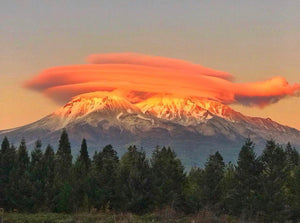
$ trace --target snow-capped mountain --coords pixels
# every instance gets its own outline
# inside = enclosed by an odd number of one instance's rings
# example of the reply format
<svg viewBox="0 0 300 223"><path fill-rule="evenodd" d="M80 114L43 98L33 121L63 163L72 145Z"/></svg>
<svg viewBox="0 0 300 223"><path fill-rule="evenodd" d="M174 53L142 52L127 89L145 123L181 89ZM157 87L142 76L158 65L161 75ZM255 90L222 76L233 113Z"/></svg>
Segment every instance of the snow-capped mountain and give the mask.
<svg viewBox="0 0 300 223"><path fill-rule="evenodd" d="M179 123L185 126L196 125L212 118L211 113L206 109L201 106L190 98L180 98L158 97L154 97L142 102L136 105L141 109L142 113L151 115L156 117L162 119L174 122Z"/></svg>
<svg viewBox="0 0 300 223"><path fill-rule="evenodd" d="M239 121L243 116L243 115L235 111L228 106L216 101L206 99L192 98L184 98L162 97L154 97L137 104L136 105L140 108L143 113L150 114L156 117L176 122L186 126L191 125L196 125L203 122L207 121L215 116L223 118L229 121Z"/></svg>
<svg viewBox="0 0 300 223"><path fill-rule="evenodd" d="M53 113L53 116L57 116L60 120L60 127L64 127L70 123L75 121L88 115L93 112L100 113L104 116L115 114L118 121L120 116L125 113L137 113L140 111L139 108L122 98L117 96L102 96L101 94L95 93L92 94L88 93L74 98L71 101L61 108Z"/></svg>
<svg viewBox="0 0 300 223"><path fill-rule="evenodd" d="M183 98L167 96L153 97L141 102L134 104L121 97L113 95L103 95L103 93L94 92L77 96L64 106L53 113L38 121L28 125L13 129L0 131L0 139L6 135L12 141L17 144L23 136L29 145L37 139L41 139L44 144L50 143L56 147L62 129L67 128L75 155L78 150L82 137L86 138L91 152L99 149L107 144L113 144L120 154L125 153L127 145L134 144L143 147L148 153L158 145L172 147L187 166L202 164L209 154L218 150L222 153L226 160L234 160L245 138L251 137L257 145L259 151L262 147L266 140L273 138L279 143L285 143L289 141L296 146L300 146L300 132L296 129L281 125L269 119L246 116L219 102L200 98Z"/></svg>

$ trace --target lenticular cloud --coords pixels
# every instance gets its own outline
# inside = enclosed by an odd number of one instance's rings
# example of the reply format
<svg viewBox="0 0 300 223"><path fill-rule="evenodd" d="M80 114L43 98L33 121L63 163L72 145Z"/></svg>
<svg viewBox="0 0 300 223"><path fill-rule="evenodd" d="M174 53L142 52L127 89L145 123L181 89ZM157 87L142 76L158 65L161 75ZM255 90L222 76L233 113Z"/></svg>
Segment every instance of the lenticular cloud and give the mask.
<svg viewBox="0 0 300 223"><path fill-rule="evenodd" d="M134 103L144 100L155 95L171 95L175 97L197 97L213 99L227 104L234 103L239 103L248 106L258 106L262 107L274 103L287 96L295 96L300 89L300 84L291 85L282 77L274 77L265 81L250 83L234 83L232 75L226 72L219 71L183 60L132 53L110 53L108 54L97 54L88 56L88 64L63 66L50 68L45 70L25 83L25 87L42 92L53 99L58 102L65 102L71 98L79 94L97 91L119 94Z"/></svg>

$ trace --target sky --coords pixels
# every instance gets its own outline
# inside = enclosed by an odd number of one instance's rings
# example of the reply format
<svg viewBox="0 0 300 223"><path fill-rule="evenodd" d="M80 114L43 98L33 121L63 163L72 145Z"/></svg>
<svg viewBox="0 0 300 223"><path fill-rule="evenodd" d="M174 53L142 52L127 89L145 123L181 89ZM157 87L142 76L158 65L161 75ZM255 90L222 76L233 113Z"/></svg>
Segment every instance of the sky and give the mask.
<svg viewBox="0 0 300 223"><path fill-rule="evenodd" d="M41 86L27 86L29 82L45 72L48 68L74 65L83 67L95 63L93 66L102 66L94 61L87 60L90 55L106 55L110 53L124 53L133 52L142 55L158 56L162 58L175 58L228 74L232 75L233 79L222 85L243 88L244 84L265 82L275 77L284 78L292 86L300 82L300 65L299 61L300 47L300 1L295 1L233 1L183 1L177 0L153 1L64 1L2 0L0 10L0 129L11 128L33 122L58 109L67 98L56 99L60 93L46 94L41 90ZM250 100L241 100L237 103L228 102L235 109L247 115L264 117L268 117L280 123L300 129L300 97L293 96L287 96L271 103L250 105L244 102ZM271 86L277 90L277 85ZM234 95L241 95L235 91ZM256 91L254 87L251 92Z"/></svg>

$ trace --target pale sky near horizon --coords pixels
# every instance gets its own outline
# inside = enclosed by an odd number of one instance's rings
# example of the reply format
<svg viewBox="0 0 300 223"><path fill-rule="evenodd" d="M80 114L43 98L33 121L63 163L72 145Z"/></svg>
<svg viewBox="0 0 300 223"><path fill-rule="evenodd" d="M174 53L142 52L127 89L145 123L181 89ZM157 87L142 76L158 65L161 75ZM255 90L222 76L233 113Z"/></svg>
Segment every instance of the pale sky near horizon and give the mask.
<svg viewBox="0 0 300 223"><path fill-rule="evenodd" d="M229 72L235 76L235 82L241 83L265 80L274 76L282 76L291 84L300 83L300 1L269 1L265 0L261 1L182 1L178 0L154 1L123 1L119 0L111 1L74 1L0 0L0 130L23 125L37 120L52 112L61 106L40 93L22 87L23 83L44 69L55 66L86 63L86 57L91 54L98 53L123 52L133 52L181 59L219 70ZM277 122L300 129L300 97L289 97L262 109L237 105L232 105L233 109L252 116L269 117Z"/></svg>

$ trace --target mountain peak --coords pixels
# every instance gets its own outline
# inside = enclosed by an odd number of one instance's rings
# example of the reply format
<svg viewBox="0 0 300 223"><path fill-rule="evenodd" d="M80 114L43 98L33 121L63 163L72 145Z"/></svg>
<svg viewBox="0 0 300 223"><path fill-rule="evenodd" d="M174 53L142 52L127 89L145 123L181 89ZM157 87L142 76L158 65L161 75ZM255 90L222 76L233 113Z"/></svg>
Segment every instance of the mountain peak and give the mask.
<svg viewBox="0 0 300 223"><path fill-rule="evenodd" d="M152 97L136 104L132 104L127 100L119 96L110 94L103 94L103 92L93 92L91 93L83 94L75 97L63 107L54 112L54 115L63 119L67 124L71 121L82 117L93 112L98 112L110 114L129 113L142 113L157 117L158 118L179 123L186 126L198 124L206 121L216 116L232 121L238 121L244 118L244 116L230 108L230 107L219 102L203 98L183 97L165 96L160 96Z"/></svg>
<svg viewBox="0 0 300 223"><path fill-rule="evenodd" d="M243 115L235 111L228 106L216 101L204 98L192 98L194 97L178 98L169 96L165 97L154 97L139 103L137 105L143 113L148 113L155 116L159 118L175 121L186 125L197 124L208 120L215 116L221 117L231 121L235 121Z"/></svg>
<svg viewBox="0 0 300 223"><path fill-rule="evenodd" d="M148 113L155 116L159 118L175 121L179 121L182 123L188 123L193 121L202 119L208 116L207 110L202 108L195 103L189 98L180 98L160 97L154 97L139 103L137 105L142 111L144 113Z"/></svg>
<svg viewBox="0 0 300 223"><path fill-rule="evenodd" d="M66 118L71 119L82 117L92 112L117 112L121 110L124 110L130 113L139 111L139 109L124 98L114 95L104 95L100 92L92 92L94 93L83 94L73 98L73 99L64 106L53 113L58 116Z"/></svg>
<svg viewBox="0 0 300 223"><path fill-rule="evenodd" d="M46 143L56 144L62 128L66 128L69 134L72 145L80 147L82 137L86 138L94 150L110 143L114 143L120 152L124 152L124 147L133 144L141 146L149 151L157 145L170 145L185 159L192 161L196 158L202 159L208 151L221 150L228 154L240 147L246 137L251 137L257 145L263 145L267 139L274 138L280 143L285 143L289 141L295 145L299 145L300 131L279 124L269 119L245 116L235 111L228 106L216 101L203 98L164 96L149 98L139 103L133 104L120 96L95 92L75 97L63 107L51 114L33 123L15 129L0 131L0 137L7 136L16 142L24 136L31 146L38 137Z"/></svg>

